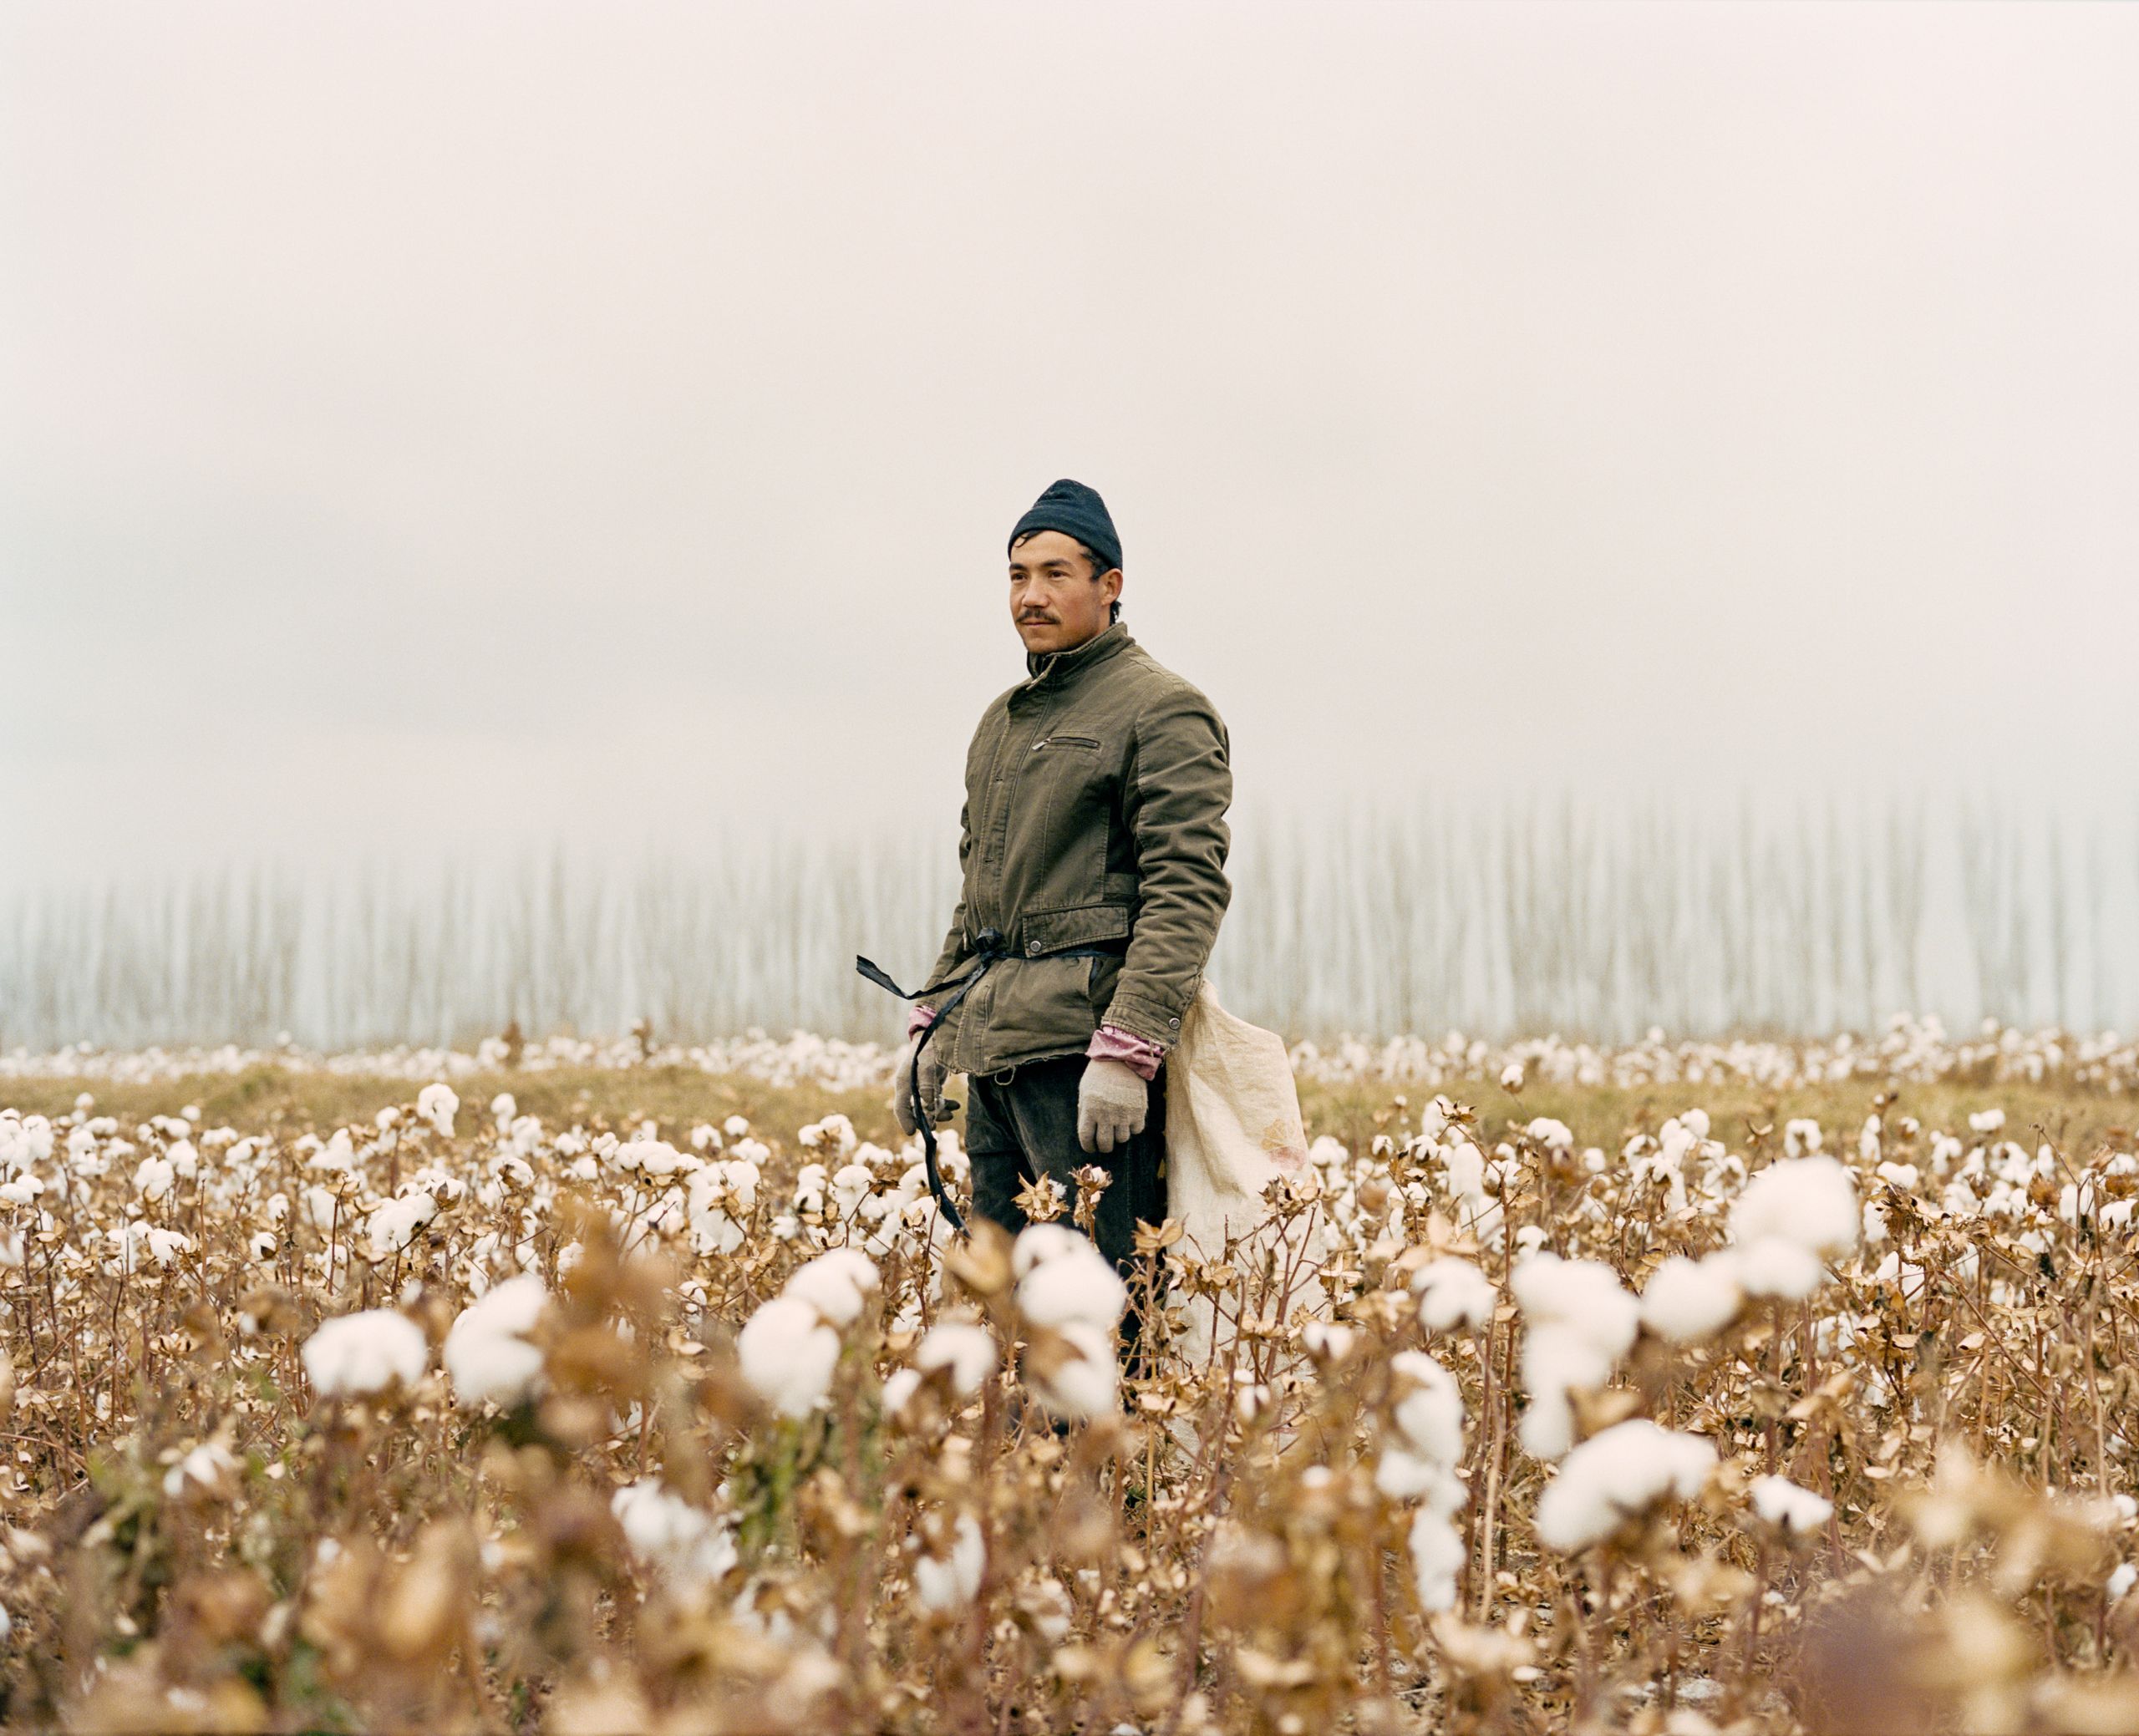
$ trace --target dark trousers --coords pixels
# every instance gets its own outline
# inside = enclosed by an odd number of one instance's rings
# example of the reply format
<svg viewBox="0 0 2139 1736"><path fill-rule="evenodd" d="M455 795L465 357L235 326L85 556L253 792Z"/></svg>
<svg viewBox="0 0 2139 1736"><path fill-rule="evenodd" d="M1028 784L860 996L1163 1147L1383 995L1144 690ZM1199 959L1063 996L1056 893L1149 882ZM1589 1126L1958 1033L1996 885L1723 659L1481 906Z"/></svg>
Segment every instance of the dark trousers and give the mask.
<svg viewBox="0 0 2139 1736"><path fill-rule="evenodd" d="M1085 1150L1077 1140L1077 1098L1086 1058L1072 1056L1029 1063L1009 1070L1008 1078L969 1076L965 1143L971 1163L973 1210L1014 1236L1028 1224L1014 1195L1042 1175L1054 1178L1063 1190L1067 1223L1078 1197L1074 1170L1091 1164L1106 1169L1113 1178L1097 1204L1095 1241L1134 1288L1134 1232L1138 1220L1157 1225L1166 1215L1163 1168L1166 1074L1164 1063L1151 1083L1145 1129L1110 1153ZM1125 1348L1136 1343L1138 1317L1134 1308L1123 1327Z"/></svg>

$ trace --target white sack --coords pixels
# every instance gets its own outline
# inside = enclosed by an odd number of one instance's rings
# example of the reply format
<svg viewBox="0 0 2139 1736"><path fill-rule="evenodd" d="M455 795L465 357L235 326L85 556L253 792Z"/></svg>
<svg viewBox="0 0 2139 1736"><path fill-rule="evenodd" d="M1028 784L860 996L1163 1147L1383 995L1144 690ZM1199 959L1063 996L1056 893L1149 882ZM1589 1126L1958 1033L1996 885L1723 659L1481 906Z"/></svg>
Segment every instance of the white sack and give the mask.
<svg viewBox="0 0 2139 1736"><path fill-rule="evenodd" d="M1167 1058L1165 1134L1168 1216L1184 1226L1176 1252L1210 1263L1223 1258L1228 1238L1251 1237L1269 1215L1261 1191L1280 1176L1310 1188L1315 1185L1288 1052L1281 1038L1227 1013L1206 979L1183 1020L1180 1038ZM1313 1309L1324 1297L1313 1276L1326 1254L1328 1230L1318 1206L1292 1226L1279 1270L1292 1274L1287 1294L1245 1299L1257 1308L1275 1302L1280 1320L1303 1306ZM1200 1296L1187 1302L1181 1352L1191 1365L1202 1365L1215 1348L1224 1352L1243 1298L1237 1292L1223 1298L1224 1317L1215 1321L1212 1300ZM1273 1231L1252 1241L1242 1266L1252 1268L1256 1250L1277 1240Z"/></svg>

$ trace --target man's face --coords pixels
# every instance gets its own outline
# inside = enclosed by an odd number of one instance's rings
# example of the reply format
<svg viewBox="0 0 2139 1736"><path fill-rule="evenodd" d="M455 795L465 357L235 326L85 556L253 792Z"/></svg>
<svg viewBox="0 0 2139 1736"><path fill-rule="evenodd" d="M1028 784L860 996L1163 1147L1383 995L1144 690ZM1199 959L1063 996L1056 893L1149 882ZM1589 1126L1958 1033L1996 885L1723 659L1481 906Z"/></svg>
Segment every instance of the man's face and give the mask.
<svg viewBox="0 0 2139 1736"><path fill-rule="evenodd" d="M1020 541L1009 554L1010 604L1014 622L1028 653L1043 655L1072 648L1095 637L1109 625L1110 604L1120 594L1123 577L1119 568L1102 573L1094 572L1095 562L1077 541L1059 531L1041 530Z"/></svg>

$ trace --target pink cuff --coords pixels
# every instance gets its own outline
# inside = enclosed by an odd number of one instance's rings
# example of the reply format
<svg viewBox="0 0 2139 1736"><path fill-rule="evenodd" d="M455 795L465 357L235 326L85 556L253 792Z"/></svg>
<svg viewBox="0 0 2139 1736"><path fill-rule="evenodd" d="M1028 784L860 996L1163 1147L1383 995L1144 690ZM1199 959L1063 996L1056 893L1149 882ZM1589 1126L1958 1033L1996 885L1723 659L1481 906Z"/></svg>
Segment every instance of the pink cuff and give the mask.
<svg viewBox="0 0 2139 1736"><path fill-rule="evenodd" d="M935 1016L933 1009L922 1005L917 1005L911 1009L905 1035L909 1038L932 1023Z"/></svg>
<svg viewBox="0 0 2139 1736"><path fill-rule="evenodd" d="M1103 1023L1092 1037L1085 1053L1089 1058L1116 1060L1125 1064L1147 1081L1154 1079L1166 1051L1158 1044L1111 1025Z"/></svg>

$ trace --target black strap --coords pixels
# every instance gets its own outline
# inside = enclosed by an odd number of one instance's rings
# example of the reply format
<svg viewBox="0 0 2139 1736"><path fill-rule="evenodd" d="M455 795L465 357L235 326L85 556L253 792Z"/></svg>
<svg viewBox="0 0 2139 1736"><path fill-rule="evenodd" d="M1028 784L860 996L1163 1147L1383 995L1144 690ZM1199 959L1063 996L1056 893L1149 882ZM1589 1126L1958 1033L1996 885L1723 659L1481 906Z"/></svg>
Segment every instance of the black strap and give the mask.
<svg viewBox="0 0 2139 1736"><path fill-rule="evenodd" d="M921 1053L948 1017L995 963L1024 957L1009 949L1001 931L988 927L975 937L975 963L963 976L943 978L910 992L902 989L888 974L866 957L856 956L857 972L902 1000L913 1001L955 984L954 992L939 1007L915 1044L908 1079L911 1107L922 1140L927 1180L940 1210L958 1235L966 1234L967 1222L951 1196L940 1171L933 1126L922 1097L919 1077ZM1042 956L1055 957L1117 955L1118 947L1095 945L1064 948Z"/></svg>

